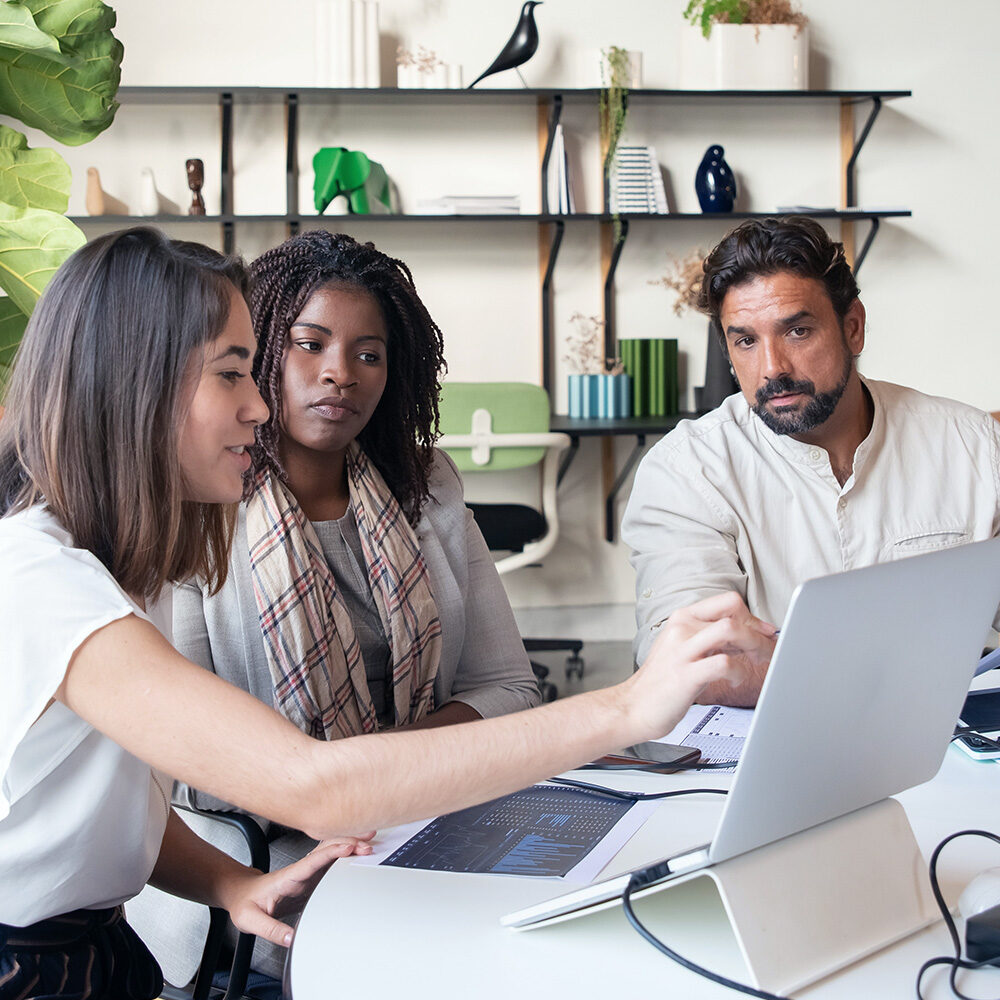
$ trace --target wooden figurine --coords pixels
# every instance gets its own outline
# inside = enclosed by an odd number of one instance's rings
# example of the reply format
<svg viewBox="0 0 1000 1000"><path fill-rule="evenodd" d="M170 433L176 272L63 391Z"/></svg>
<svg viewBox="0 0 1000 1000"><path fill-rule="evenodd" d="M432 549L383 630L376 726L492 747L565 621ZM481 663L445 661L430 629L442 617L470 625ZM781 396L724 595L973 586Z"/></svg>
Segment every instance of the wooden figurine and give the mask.
<svg viewBox="0 0 1000 1000"><path fill-rule="evenodd" d="M206 207L201 193L204 182L204 165L202 160L197 158L186 159L187 184L192 193L192 202L188 209L188 216L204 216L206 212Z"/></svg>
<svg viewBox="0 0 1000 1000"><path fill-rule="evenodd" d="M87 172L87 181L85 203L87 211L90 216L112 215L129 215L129 209L126 204L104 191L101 185L99 173L97 167L88 167Z"/></svg>

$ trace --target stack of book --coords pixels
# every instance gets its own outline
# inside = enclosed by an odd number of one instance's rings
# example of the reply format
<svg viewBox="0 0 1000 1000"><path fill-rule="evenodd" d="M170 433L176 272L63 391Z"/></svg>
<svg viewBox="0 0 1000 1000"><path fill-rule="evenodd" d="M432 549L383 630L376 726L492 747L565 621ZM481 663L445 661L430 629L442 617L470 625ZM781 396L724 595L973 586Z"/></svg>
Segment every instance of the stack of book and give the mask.
<svg viewBox="0 0 1000 1000"><path fill-rule="evenodd" d="M520 197L516 195L484 196L445 196L434 199L422 199L417 201L415 213L421 215L520 215Z"/></svg>
<svg viewBox="0 0 1000 1000"><path fill-rule="evenodd" d="M640 213L667 214L668 209L662 176L654 148L649 146L618 146L612 163L610 179L610 210L617 214Z"/></svg>
<svg viewBox="0 0 1000 1000"><path fill-rule="evenodd" d="M678 343L676 339L619 339L618 344L619 354L627 374L632 377L632 416L667 416L679 413L678 354Z"/></svg>

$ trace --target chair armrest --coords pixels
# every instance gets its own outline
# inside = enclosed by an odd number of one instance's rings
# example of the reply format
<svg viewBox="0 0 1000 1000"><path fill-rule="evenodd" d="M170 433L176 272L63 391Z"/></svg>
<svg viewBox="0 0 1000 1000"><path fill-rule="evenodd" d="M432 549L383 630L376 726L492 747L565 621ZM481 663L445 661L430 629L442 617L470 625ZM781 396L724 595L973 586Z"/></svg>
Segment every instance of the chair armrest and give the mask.
<svg viewBox="0 0 1000 1000"><path fill-rule="evenodd" d="M251 866L264 873L270 872L270 855L268 841L260 826L251 816L235 811L202 809L190 803L175 802L175 807L233 827L243 835L249 849ZM210 925L191 1000L208 1000L213 976L217 969L226 927L229 919L227 912L218 908L210 908ZM256 936L240 932L235 946L229 981L224 1000L240 1000L243 996L249 974Z"/></svg>

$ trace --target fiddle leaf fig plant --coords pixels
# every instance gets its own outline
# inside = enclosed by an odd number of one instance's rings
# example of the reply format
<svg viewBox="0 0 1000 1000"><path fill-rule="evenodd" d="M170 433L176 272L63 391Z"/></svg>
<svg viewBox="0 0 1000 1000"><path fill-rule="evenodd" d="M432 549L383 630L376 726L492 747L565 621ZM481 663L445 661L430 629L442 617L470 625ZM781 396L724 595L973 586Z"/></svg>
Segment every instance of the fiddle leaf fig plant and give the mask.
<svg viewBox="0 0 1000 1000"><path fill-rule="evenodd" d="M0 0L0 114L42 131L65 145L79 145L96 137L114 121L123 47L110 31L117 21L113 10L98 0ZM1 386L36 300L59 265L86 240L81 230L66 218L72 172L56 150L30 148L25 134L0 122L0 291L0 382Z"/></svg>

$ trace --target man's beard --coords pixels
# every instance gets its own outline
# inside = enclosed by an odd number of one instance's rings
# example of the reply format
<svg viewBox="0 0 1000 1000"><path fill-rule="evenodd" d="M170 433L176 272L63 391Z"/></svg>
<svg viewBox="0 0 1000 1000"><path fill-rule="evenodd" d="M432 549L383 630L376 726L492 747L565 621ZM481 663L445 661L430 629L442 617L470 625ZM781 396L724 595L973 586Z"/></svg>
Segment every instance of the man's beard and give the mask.
<svg viewBox="0 0 1000 1000"><path fill-rule="evenodd" d="M810 380L797 381L785 376L770 380L756 392L756 402L752 409L769 429L778 435L789 435L807 432L823 424L833 413L847 387L853 368L854 360L849 351L845 349L845 364L840 382L830 391L816 393L815 384ZM802 409L795 412L777 413L766 408L765 403L773 397L797 393L810 397Z"/></svg>

